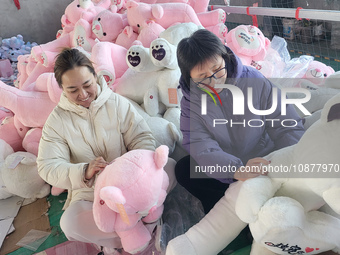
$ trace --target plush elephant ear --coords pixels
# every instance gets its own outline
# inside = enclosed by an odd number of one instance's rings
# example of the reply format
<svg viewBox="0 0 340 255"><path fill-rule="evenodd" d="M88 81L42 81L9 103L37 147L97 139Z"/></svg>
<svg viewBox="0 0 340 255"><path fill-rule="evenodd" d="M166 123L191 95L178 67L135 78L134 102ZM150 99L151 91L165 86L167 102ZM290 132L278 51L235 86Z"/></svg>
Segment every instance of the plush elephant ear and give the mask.
<svg viewBox="0 0 340 255"><path fill-rule="evenodd" d="M104 232L109 233L113 232L115 231L115 227L116 219L118 214L114 211L109 208L103 200L98 197L95 196L94 202L93 205L93 212L94 220L98 228L99 229Z"/></svg>
<svg viewBox="0 0 340 255"><path fill-rule="evenodd" d="M114 186L109 186L102 188L100 191L100 198L104 200L105 201L109 201L115 204L123 204L123 206L126 202L126 200L121 190L121 189L118 188Z"/></svg>
<svg viewBox="0 0 340 255"><path fill-rule="evenodd" d="M152 15L155 19L159 19L163 17L164 13L164 11L163 7L157 4L153 4L151 8L152 8Z"/></svg>
<svg viewBox="0 0 340 255"><path fill-rule="evenodd" d="M154 157L155 163L158 168L160 168L164 167L168 160L168 158L169 148L167 146L163 145L161 145L155 150L155 154Z"/></svg>

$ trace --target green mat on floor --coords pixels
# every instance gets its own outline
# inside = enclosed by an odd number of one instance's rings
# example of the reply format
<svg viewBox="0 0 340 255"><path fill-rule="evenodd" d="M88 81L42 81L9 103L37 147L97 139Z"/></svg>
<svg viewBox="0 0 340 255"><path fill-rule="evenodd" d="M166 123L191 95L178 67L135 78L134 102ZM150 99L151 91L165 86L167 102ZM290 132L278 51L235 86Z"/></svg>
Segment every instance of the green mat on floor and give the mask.
<svg viewBox="0 0 340 255"><path fill-rule="evenodd" d="M48 214L49 219L51 228L51 233L42 245L34 252L30 250L25 248L21 248L13 252L7 255L31 255L45 250L51 247L55 246L59 244L68 241L64 234L60 228L59 224L60 218L63 212L62 209L68 193L63 193L62 195L56 196L49 195L47 199L51 205L49 209ZM239 236L218 255L249 255L250 251L250 246L251 242L247 236L248 232L246 228L245 230L241 232Z"/></svg>
<svg viewBox="0 0 340 255"><path fill-rule="evenodd" d="M64 234L60 228L59 224L60 218L63 212L62 209L63 206L65 201L66 201L67 193L62 193L62 194L58 196L54 196L50 195L47 198L47 200L50 204L51 205L49 209L48 214L49 219L51 228L51 233L45 241L38 249L38 250L34 252L30 250L25 248L21 248L11 253L8 254L11 255L30 255L39 252L43 251L58 244L65 242L67 239Z"/></svg>

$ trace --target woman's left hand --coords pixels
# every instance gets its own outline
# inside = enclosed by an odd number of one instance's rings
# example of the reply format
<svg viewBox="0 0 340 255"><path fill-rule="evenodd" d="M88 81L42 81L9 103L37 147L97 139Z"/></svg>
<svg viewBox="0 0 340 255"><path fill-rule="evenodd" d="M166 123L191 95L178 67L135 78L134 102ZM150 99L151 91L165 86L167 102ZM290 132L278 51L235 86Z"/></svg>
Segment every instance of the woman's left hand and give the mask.
<svg viewBox="0 0 340 255"><path fill-rule="evenodd" d="M97 158L91 161L88 166L86 170L85 171L85 177L88 181L89 180L98 172L104 169L109 163L105 161L103 157L97 157Z"/></svg>

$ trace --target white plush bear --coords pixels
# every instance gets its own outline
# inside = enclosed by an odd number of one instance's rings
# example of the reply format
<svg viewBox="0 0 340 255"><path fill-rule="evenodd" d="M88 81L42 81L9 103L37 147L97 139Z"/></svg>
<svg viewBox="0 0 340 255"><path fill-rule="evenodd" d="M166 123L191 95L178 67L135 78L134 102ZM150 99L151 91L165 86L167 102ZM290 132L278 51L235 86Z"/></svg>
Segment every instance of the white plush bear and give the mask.
<svg viewBox="0 0 340 255"><path fill-rule="evenodd" d="M322 206L327 203L336 213L340 215L340 181L339 177L340 167L340 158L338 154L340 135L338 131L340 126L340 93L327 102L321 114L321 118L309 128L297 144L272 153L265 157L272 162L267 168L270 172L267 177L251 179L246 181L240 191L236 205L236 212L241 219L249 224L256 244L250 254L287 254L287 250L295 251L295 254L316 254L329 250L339 252L340 242L340 220L330 215L317 211ZM278 170L273 172L274 167ZM279 245L280 243L286 246Z"/></svg>
<svg viewBox="0 0 340 255"><path fill-rule="evenodd" d="M29 198L33 200L47 196L50 192L50 187L38 174L36 162L36 156L30 153L26 152L19 151L14 153L13 149L7 144L4 140L0 139L0 199L5 199L15 195L25 198Z"/></svg>
<svg viewBox="0 0 340 255"><path fill-rule="evenodd" d="M182 134L177 126L172 122L176 122L176 118L180 115L180 108L173 108L166 113L174 116L158 116L152 117L146 113L144 109L139 105L135 101L129 100L138 112L146 121L156 141L156 147L159 147L161 145L166 145L169 149L169 154L171 154L175 149L176 142L182 143Z"/></svg>
<svg viewBox="0 0 340 255"><path fill-rule="evenodd" d="M248 223L254 239L251 255L288 254L317 254L329 250L340 253L340 219L340 181L339 177L340 167L339 147L340 141L340 93L327 102L321 114L321 118L309 128L297 144L274 152L265 157L272 162L267 167L268 177L262 176L242 182L233 183L225 195L205 217L185 234L170 241L166 255L185 254L179 249L186 247L186 255L202 254L203 255L216 254L234 238L244 226ZM318 211L324 205L331 207L337 217Z"/></svg>
<svg viewBox="0 0 340 255"><path fill-rule="evenodd" d="M117 82L113 86L113 90L117 93L128 98L141 105L143 104L146 113L152 117L159 116L159 114L168 121L173 122L179 131L180 108L180 102L182 95L181 91L178 87L181 74L177 62L176 52L179 41L184 38L189 36L195 31L202 28L193 23L185 23L172 26L161 33L159 38L155 40L151 43L150 48L146 48L140 45L134 45L128 50L126 58L129 68Z"/></svg>

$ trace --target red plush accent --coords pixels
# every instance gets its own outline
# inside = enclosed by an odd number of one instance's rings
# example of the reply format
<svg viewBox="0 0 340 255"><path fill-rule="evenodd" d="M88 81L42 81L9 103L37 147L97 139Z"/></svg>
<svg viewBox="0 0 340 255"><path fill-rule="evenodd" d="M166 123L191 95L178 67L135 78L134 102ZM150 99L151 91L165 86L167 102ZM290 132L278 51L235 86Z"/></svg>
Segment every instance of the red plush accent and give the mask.
<svg viewBox="0 0 340 255"><path fill-rule="evenodd" d="M14 2L18 10L21 8L20 5L19 0L14 0Z"/></svg>

